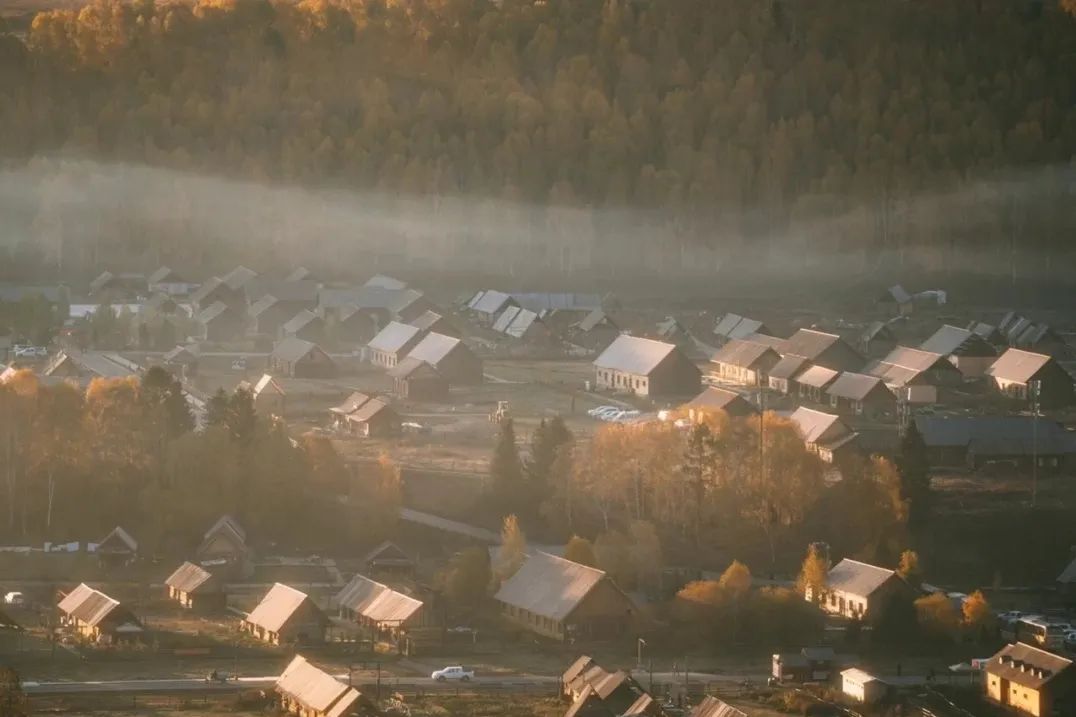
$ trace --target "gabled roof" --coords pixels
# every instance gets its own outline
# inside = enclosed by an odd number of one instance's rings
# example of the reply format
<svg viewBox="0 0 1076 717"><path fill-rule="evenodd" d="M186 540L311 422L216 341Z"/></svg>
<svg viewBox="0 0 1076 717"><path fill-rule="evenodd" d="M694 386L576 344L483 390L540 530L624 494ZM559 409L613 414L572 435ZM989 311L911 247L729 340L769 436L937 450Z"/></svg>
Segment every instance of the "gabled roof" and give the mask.
<svg viewBox="0 0 1076 717"><path fill-rule="evenodd" d="M251 306L249 310L250 315L256 318L260 316L280 301L277 298L271 294L265 294L265 295L256 300Z"/></svg>
<svg viewBox="0 0 1076 717"><path fill-rule="evenodd" d="M502 584L495 597L500 602L524 609L534 614L560 621L568 617L581 603L594 587L606 577L606 572L541 552L537 552L525 560L517 572Z"/></svg>
<svg viewBox="0 0 1076 717"><path fill-rule="evenodd" d="M221 301L217 301L201 310L195 317L196 321L203 324L208 324L219 318L229 311L229 307Z"/></svg>
<svg viewBox="0 0 1076 717"><path fill-rule="evenodd" d="M969 324L967 328L975 334L993 344L1004 342L1005 338L996 326L986 323L972 320Z"/></svg>
<svg viewBox="0 0 1076 717"><path fill-rule="evenodd" d="M333 308L356 307L362 309L382 309L386 311L396 302L403 289L394 289L375 286L365 286L350 288L321 288L318 293L318 304L322 307Z"/></svg>
<svg viewBox="0 0 1076 717"><path fill-rule="evenodd" d="M415 289L407 288L400 291L389 307L388 307L393 314L398 314L417 302L425 298L423 292Z"/></svg>
<svg viewBox="0 0 1076 717"><path fill-rule="evenodd" d="M536 324L540 325L544 324L535 312L527 309L521 309L504 332L516 338L522 338L531 327Z"/></svg>
<svg viewBox="0 0 1076 717"><path fill-rule="evenodd" d="M523 309L518 306L507 306L497 317L492 326L492 329L503 334L519 312Z"/></svg>
<svg viewBox="0 0 1076 717"><path fill-rule="evenodd" d="M678 320L670 316L657 323L656 329L659 337L666 338L675 337L679 335L688 333L686 329L682 326Z"/></svg>
<svg viewBox="0 0 1076 717"><path fill-rule="evenodd" d="M1008 381L1019 383L1027 383L1053 359L1048 355L1030 352L1019 349L1009 348L985 371L986 375Z"/></svg>
<svg viewBox="0 0 1076 717"><path fill-rule="evenodd" d="M337 604L374 622L387 623L398 626L416 614L423 606L422 601L396 591L382 584L360 575L356 575L337 595Z"/></svg>
<svg viewBox="0 0 1076 717"><path fill-rule="evenodd" d="M757 412L756 408L739 394L733 391L711 386L705 389L693 399L682 407L687 408L694 408L708 410L722 410L738 414L753 413Z"/></svg>
<svg viewBox="0 0 1076 717"><path fill-rule="evenodd" d="M84 369L75 359L62 350L51 358L42 371L42 376L52 376L56 374L61 373L61 369L69 369L73 368L76 374L82 373Z"/></svg>
<svg viewBox="0 0 1076 717"><path fill-rule="evenodd" d="M718 320L713 331L714 334L729 339L744 339L749 337L753 334L768 334L770 330L760 321L748 318L729 312Z"/></svg>
<svg viewBox="0 0 1076 717"><path fill-rule="evenodd" d="M221 277L221 281L231 290L236 291L243 289L250 281L258 276L258 273L244 266L240 265Z"/></svg>
<svg viewBox="0 0 1076 717"><path fill-rule="evenodd" d="M491 315L497 314L507 305L511 303L516 303L514 299L506 293L495 290L487 290L470 308L476 312Z"/></svg>
<svg viewBox="0 0 1076 717"><path fill-rule="evenodd" d="M283 279L288 282L300 281L305 280L309 280L313 278L312 274L306 267L300 266L294 269Z"/></svg>
<svg viewBox="0 0 1076 717"><path fill-rule="evenodd" d="M587 294L564 292L534 292L530 293L513 293L512 297L522 306L536 312L552 310L590 310L601 306L601 298L596 294Z"/></svg>
<svg viewBox="0 0 1076 717"><path fill-rule="evenodd" d="M275 583L262 600L246 618L248 623L261 627L271 632L278 632L292 617L309 598L306 594L294 588L280 583Z"/></svg>
<svg viewBox="0 0 1076 717"><path fill-rule="evenodd" d="M897 346L885 358L872 362L864 369L865 373L882 378L889 386L903 386L916 378L924 372L934 369L956 372L956 368L940 354L907 347Z"/></svg>
<svg viewBox="0 0 1076 717"><path fill-rule="evenodd" d="M361 696L357 690L337 680L330 674L314 666L301 655L296 655L277 679L276 690L299 703L308 710L330 717L339 717L352 708Z"/></svg>
<svg viewBox="0 0 1076 717"><path fill-rule="evenodd" d="M670 355L678 350L675 345L654 340L621 334L592 362L595 367L615 370L636 375L648 375Z"/></svg>
<svg viewBox="0 0 1076 717"><path fill-rule="evenodd" d="M806 367L810 365L806 358L795 356L784 356L771 368L768 374L770 378L784 379L791 380L801 372Z"/></svg>
<svg viewBox="0 0 1076 717"><path fill-rule="evenodd" d="M294 317L283 324L282 329L285 334L294 334L314 322L321 321L321 317L309 310L305 309L297 313Z"/></svg>
<svg viewBox="0 0 1076 717"><path fill-rule="evenodd" d="M729 705L721 700L711 695L706 695L703 700L688 713L688 717L747 717L746 713Z"/></svg>
<svg viewBox="0 0 1076 717"><path fill-rule="evenodd" d="M879 386L888 391L881 378L865 374L849 372L842 372L826 391L827 395L858 401L864 399Z"/></svg>
<svg viewBox="0 0 1076 717"><path fill-rule="evenodd" d="M187 363L197 361L197 355L189 348L185 346L177 346L163 355L163 360L167 363Z"/></svg>
<svg viewBox="0 0 1076 717"><path fill-rule="evenodd" d="M264 373L251 390L254 398L258 397L263 393L267 391L280 395L286 395L284 388L276 381L272 375Z"/></svg>
<svg viewBox="0 0 1076 717"><path fill-rule="evenodd" d="M1063 425L1055 421L1029 416L921 416L914 419L926 445L930 447L952 447L967 448L980 456L1001 455L1031 455L1036 451L1041 455L1055 455L1076 454L1076 434L1065 429Z"/></svg>
<svg viewBox="0 0 1076 717"><path fill-rule="evenodd" d="M347 420L357 422L365 422L369 421L385 410L391 410L389 405L385 400L374 398L364 404L356 411L348 415Z"/></svg>
<svg viewBox="0 0 1076 717"><path fill-rule="evenodd" d="M202 284L190 297L192 302L197 305L201 305L211 294L219 289L224 284L218 277L211 277Z"/></svg>
<svg viewBox="0 0 1076 717"><path fill-rule="evenodd" d="M800 374L795 380L797 383L815 388L824 388L836 379L839 372L822 366L816 366L812 365Z"/></svg>
<svg viewBox="0 0 1076 717"><path fill-rule="evenodd" d="M857 596L866 597L872 594L886 582L896 575L895 571L846 558L841 561L830 570L827 579L827 590L845 592Z"/></svg>
<svg viewBox="0 0 1076 717"><path fill-rule="evenodd" d="M462 343L461 339L431 332L415 345L408 354L408 358L416 358L435 367Z"/></svg>
<svg viewBox="0 0 1076 717"><path fill-rule="evenodd" d="M391 321L372 338L368 345L372 349L389 353L396 353L402 350L421 333L420 329L412 325Z"/></svg>
<svg viewBox="0 0 1076 717"><path fill-rule="evenodd" d="M473 310L475 306L482 298L486 292L485 290L480 290L470 297L470 298L466 303L466 308L472 310Z"/></svg>
<svg viewBox="0 0 1076 717"><path fill-rule="evenodd" d="M442 321L445 318L439 313L428 309L410 322L411 325L422 330L429 330L434 327L437 323Z"/></svg>
<svg viewBox="0 0 1076 717"><path fill-rule="evenodd" d="M987 340L970 330L950 325L943 325L920 346L922 350L945 355L992 356L996 355L996 350Z"/></svg>
<svg viewBox="0 0 1076 717"><path fill-rule="evenodd" d="M388 375L393 378L406 379L420 372L430 374L434 376L439 376L440 374L436 369L425 361L412 357L406 357L388 371Z"/></svg>
<svg viewBox="0 0 1076 717"><path fill-rule="evenodd" d="M1057 582L1067 585L1072 584L1076 584L1076 559L1073 559L1066 567L1058 577Z"/></svg>
<svg viewBox="0 0 1076 717"><path fill-rule="evenodd" d="M305 357L312 352L318 350L318 346L312 342L304 340L294 336L288 336L277 343L273 350L272 357L277 360L294 363Z"/></svg>
<svg viewBox="0 0 1076 717"><path fill-rule="evenodd" d="M741 339L732 339L718 350L711 358L711 362L730 365L745 368L753 368L762 360L768 357L776 363L780 358L779 354L772 348L764 344Z"/></svg>
<svg viewBox="0 0 1076 717"><path fill-rule="evenodd" d="M613 329L619 329L616 324L601 308L595 308L582 319L574 327L583 332L588 332L600 326L607 326Z"/></svg>
<svg viewBox="0 0 1076 717"><path fill-rule="evenodd" d="M878 339L897 340L890 326L887 322L879 321L873 321L864 329L860 336L860 341L866 343Z"/></svg>
<svg viewBox="0 0 1076 717"><path fill-rule="evenodd" d="M96 278L92 280L89 286L91 292L95 292L98 291L105 286L115 278L112 272L106 270L99 274Z"/></svg>
<svg viewBox="0 0 1076 717"><path fill-rule="evenodd" d="M407 283L393 277L382 274L376 274L368 279L363 286L370 288L377 288L395 290L402 290L407 288Z"/></svg>
<svg viewBox="0 0 1076 717"><path fill-rule="evenodd" d="M296 280L292 281L275 279L268 277L257 277L249 281L245 287L245 291L249 300L254 301L270 296L282 302L293 304L305 304L313 307L317 302L321 286L316 281L308 280Z"/></svg>
<svg viewBox="0 0 1076 717"><path fill-rule="evenodd" d="M137 625L137 620L125 610L119 612L120 602L97 590L82 583L61 600L58 607L61 612L90 626L97 626L103 623L109 616L114 614L127 616L131 622Z"/></svg>
<svg viewBox="0 0 1076 717"><path fill-rule="evenodd" d="M200 566L190 562L184 562L165 580L165 585L187 593L192 593L200 589L204 592L210 588L216 586L213 575Z"/></svg>
<svg viewBox="0 0 1076 717"><path fill-rule="evenodd" d="M224 514L207 530L203 537L204 539L208 539L222 532L228 534L237 538L239 542L245 542L246 538L245 530L241 526L235 518L228 514Z"/></svg>
<svg viewBox="0 0 1076 717"><path fill-rule="evenodd" d="M97 548L98 552L137 552L138 548L138 543L123 527L117 526L104 538L100 541Z"/></svg>
<svg viewBox="0 0 1076 717"><path fill-rule="evenodd" d="M147 285L153 285L163 283L179 283L185 281L180 275L168 266L161 266L147 277Z"/></svg>
<svg viewBox="0 0 1076 717"><path fill-rule="evenodd" d="M569 685L587 670L596 665L595 661L589 655L581 655L565 671L562 675L561 680L562 684Z"/></svg>
<svg viewBox="0 0 1076 717"><path fill-rule="evenodd" d="M881 302L891 302L899 304L904 304L912 301L912 296L899 284L887 288L880 298Z"/></svg>
<svg viewBox="0 0 1076 717"><path fill-rule="evenodd" d="M362 562L367 565L374 563L389 565L413 565L415 561L402 549L394 543L386 540L365 555Z"/></svg>
<svg viewBox="0 0 1076 717"><path fill-rule="evenodd" d="M360 392L353 392L342 404L328 409L332 412L341 415L348 415L353 413L370 400L369 396Z"/></svg>
<svg viewBox="0 0 1076 717"><path fill-rule="evenodd" d="M852 434L851 429L841 420L839 416L818 411L801 406L794 411L789 418L795 423L805 442L813 444L825 445Z"/></svg>
<svg viewBox="0 0 1076 717"><path fill-rule="evenodd" d="M811 329L799 329L785 342L782 353L784 355L790 355L803 357L809 360L814 361L832 346L842 341L841 336Z"/></svg>
<svg viewBox="0 0 1076 717"><path fill-rule="evenodd" d="M1016 643L1008 645L991 658L984 668L987 672L1026 688L1037 690L1063 673L1070 673L1073 668L1072 661L1054 653L1043 650L1024 643Z"/></svg>

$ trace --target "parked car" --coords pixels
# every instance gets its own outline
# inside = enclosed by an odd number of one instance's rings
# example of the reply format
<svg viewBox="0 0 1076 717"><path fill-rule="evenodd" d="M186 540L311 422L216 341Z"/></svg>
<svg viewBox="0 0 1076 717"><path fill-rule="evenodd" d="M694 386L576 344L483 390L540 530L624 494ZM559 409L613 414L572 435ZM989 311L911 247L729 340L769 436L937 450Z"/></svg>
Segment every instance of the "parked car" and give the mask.
<svg viewBox="0 0 1076 717"><path fill-rule="evenodd" d="M1009 611L997 614L998 620L1007 623L1021 619L1024 615L1021 611L1015 610Z"/></svg>
<svg viewBox="0 0 1076 717"><path fill-rule="evenodd" d="M34 358L41 358L49 356L47 347L33 346L15 348L14 353L15 357Z"/></svg>
<svg viewBox="0 0 1076 717"><path fill-rule="evenodd" d="M8 605L13 605L17 606L25 604L25 597L22 592L13 591L7 593L4 597L3 602Z"/></svg>
<svg viewBox="0 0 1076 717"><path fill-rule="evenodd" d="M231 366L232 370L239 371L247 369L247 362L245 357L233 359Z"/></svg>
<svg viewBox="0 0 1076 717"><path fill-rule="evenodd" d="M468 682L474 678L475 674L473 670L468 670L461 666L448 666L431 673L431 678L437 682L456 681Z"/></svg>

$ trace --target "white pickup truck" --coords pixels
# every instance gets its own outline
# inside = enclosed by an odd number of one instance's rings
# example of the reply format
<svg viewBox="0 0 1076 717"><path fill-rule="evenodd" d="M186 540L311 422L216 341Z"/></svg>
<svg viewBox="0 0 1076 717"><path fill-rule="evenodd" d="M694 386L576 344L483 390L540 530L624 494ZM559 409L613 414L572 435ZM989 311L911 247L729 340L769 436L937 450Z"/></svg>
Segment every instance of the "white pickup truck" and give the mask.
<svg viewBox="0 0 1076 717"><path fill-rule="evenodd" d="M457 681L468 682L474 678L475 674L473 670L468 670L461 666L448 666L431 673L430 678L438 682Z"/></svg>

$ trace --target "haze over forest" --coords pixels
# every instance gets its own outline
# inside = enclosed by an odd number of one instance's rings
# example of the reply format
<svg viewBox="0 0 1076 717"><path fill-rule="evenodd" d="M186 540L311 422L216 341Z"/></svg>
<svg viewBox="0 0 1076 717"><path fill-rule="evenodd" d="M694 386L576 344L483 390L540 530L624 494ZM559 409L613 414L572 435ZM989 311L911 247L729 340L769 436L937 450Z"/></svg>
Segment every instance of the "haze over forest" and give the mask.
<svg viewBox="0 0 1076 717"><path fill-rule="evenodd" d="M0 80L8 100L0 103L0 212L8 273L85 276L105 265L144 270L160 263L211 269L236 261L255 266L298 261L325 269L377 258L384 265L515 272L568 271L620 276L661 270L668 275L711 272L725 262L867 271L913 270L1056 274L1072 267L1076 206L1076 18L1052 3L973 0L892 3L880 0L618 2L441 0L324 2L204 1L191 5L99 0L80 10L40 12L24 34L13 24L0 38Z"/></svg>

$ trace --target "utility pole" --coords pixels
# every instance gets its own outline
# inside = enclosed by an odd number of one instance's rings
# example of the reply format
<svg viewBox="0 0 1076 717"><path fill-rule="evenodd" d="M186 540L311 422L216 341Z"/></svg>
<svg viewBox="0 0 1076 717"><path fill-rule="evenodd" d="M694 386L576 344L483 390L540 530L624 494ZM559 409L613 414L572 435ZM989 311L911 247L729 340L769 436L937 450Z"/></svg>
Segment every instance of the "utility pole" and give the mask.
<svg viewBox="0 0 1076 717"><path fill-rule="evenodd" d="M1035 508L1037 501L1037 483L1038 461L1037 428L1039 412L1041 380L1034 380L1029 382L1029 390L1031 395L1033 426L1033 440L1032 451L1033 455L1032 474L1032 490L1031 505Z"/></svg>
<svg viewBox="0 0 1076 717"><path fill-rule="evenodd" d="M641 671L643 666L642 663L642 652L643 648L646 644L646 641L642 638L637 638L637 670Z"/></svg>

